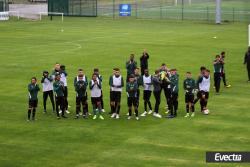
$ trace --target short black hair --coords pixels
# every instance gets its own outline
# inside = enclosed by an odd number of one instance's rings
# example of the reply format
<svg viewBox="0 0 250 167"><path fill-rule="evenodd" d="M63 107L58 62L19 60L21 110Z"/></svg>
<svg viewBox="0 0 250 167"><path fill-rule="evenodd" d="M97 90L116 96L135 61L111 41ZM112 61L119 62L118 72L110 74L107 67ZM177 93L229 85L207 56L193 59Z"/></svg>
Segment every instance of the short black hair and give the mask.
<svg viewBox="0 0 250 167"><path fill-rule="evenodd" d="M78 71L82 71L84 70L80 68L79 70L78 68Z"/></svg>
<svg viewBox="0 0 250 167"><path fill-rule="evenodd" d="M216 58L219 58L220 56L221 55L216 55Z"/></svg>
<svg viewBox="0 0 250 167"><path fill-rule="evenodd" d="M170 69L170 71L177 71L177 69L173 68L175 69Z"/></svg>
<svg viewBox="0 0 250 167"><path fill-rule="evenodd" d="M94 72L99 72L99 69L98 68L94 68Z"/></svg>
<svg viewBox="0 0 250 167"><path fill-rule="evenodd" d="M156 71L155 69L155 74L161 73L159 72L161 71L157 69Z"/></svg>
<svg viewBox="0 0 250 167"><path fill-rule="evenodd" d="M161 66L166 66L166 64L164 63L162 63Z"/></svg>
<svg viewBox="0 0 250 167"><path fill-rule="evenodd" d="M132 74L128 77L131 78L135 78L134 74Z"/></svg>
<svg viewBox="0 0 250 167"><path fill-rule="evenodd" d="M225 53L225 51L223 51L222 50L221 55L224 55Z"/></svg>
<svg viewBox="0 0 250 167"><path fill-rule="evenodd" d="M61 70L62 69L65 69L67 67L64 65L60 65Z"/></svg>
<svg viewBox="0 0 250 167"><path fill-rule="evenodd" d="M32 77L31 80L34 80L32 79L37 80L37 78L36 77Z"/></svg>
<svg viewBox="0 0 250 167"><path fill-rule="evenodd" d="M206 70L206 67L205 66L201 66L200 69L200 71Z"/></svg>
<svg viewBox="0 0 250 167"><path fill-rule="evenodd" d="M192 73L188 71L188 72L185 73L187 74L192 74Z"/></svg>

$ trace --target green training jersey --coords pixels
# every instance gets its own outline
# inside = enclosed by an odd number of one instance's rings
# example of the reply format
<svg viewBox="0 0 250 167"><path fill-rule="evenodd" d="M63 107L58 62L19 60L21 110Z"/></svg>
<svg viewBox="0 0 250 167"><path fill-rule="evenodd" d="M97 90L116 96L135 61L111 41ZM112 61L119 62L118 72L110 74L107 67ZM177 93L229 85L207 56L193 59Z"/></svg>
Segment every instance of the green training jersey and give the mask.
<svg viewBox="0 0 250 167"><path fill-rule="evenodd" d="M76 82L75 85L76 96L79 97L84 97L86 95L86 91L87 89L88 83L87 83L82 80L80 80Z"/></svg>
<svg viewBox="0 0 250 167"><path fill-rule="evenodd" d="M137 95L138 85L136 81L134 82L128 82L126 86L126 89L128 97L137 97Z"/></svg>
<svg viewBox="0 0 250 167"><path fill-rule="evenodd" d="M38 100L37 96L39 91L40 91L39 85L37 84L32 84L32 83L28 85L29 96L29 100Z"/></svg>
<svg viewBox="0 0 250 167"><path fill-rule="evenodd" d="M186 92L186 93L190 94L194 94L194 90L196 89L196 84L194 79L192 78L189 79L188 77L187 79L185 79L183 83L183 87Z"/></svg>
<svg viewBox="0 0 250 167"><path fill-rule="evenodd" d="M169 79L170 81L170 87L172 92L174 93L178 93L179 89L179 83L178 85L179 79L179 75L177 74L173 75L171 75Z"/></svg>
<svg viewBox="0 0 250 167"><path fill-rule="evenodd" d="M59 97L63 97L64 95L64 83L61 81L55 81L53 84L53 89L55 93L56 96Z"/></svg>

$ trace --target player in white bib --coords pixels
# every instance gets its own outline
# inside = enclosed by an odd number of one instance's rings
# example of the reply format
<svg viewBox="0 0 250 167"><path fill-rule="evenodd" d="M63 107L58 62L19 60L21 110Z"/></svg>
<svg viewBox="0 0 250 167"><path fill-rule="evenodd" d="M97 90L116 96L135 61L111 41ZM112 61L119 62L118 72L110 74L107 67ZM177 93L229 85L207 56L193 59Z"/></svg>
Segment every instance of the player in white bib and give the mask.
<svg viewBox="0 0 250 167"><path fill-rule="evenodd" d="M202 76L198 79L197 84L199 86L200 96L200 101L201 111L205 114L207 113L204 113L208 111L207 106L209 96L210 86L210 71L207 69L206 69L203 76Z"/></svg>
<svg viewBox="0 0 250 167"><path fill-rule="evenodd" d="M89 84L89 85L91 92L91 100L93 108L93 112L94 114L93 119L96 119L97 117L98 114L99 116L99 118L103 120L104 119L102 115L100 114L102 114L101 109L101 82L97 79L97 75L95 74L92 75L92 79Z"/></svg>
<svg viewBox="0 0 250 167"><path fill-rule="evenodd" d="M110 117L114 118L119 119L120 106L121 98L122 87L124 86L124 82L123 78L120 74L120 72L119 68L115 68L114 71L115 71L113 76L110 76L109 84L111 88L110 98L111 104L111 108L112 116Z"/></svg>
<svg viewBox="0 0 250 167"><path fill-rule="evenodd" d="M146 69L144 70L143 81L143 87L144 91L143 91L144 107L144 112L140 115L142 116L146 116L147 114L151 114L152 112L152 108L151 104L150 99L152 92L152 77L153 76L149 75L149 73L148 69ZM149 107L149 111L147 111L147 106Z"/></svg>

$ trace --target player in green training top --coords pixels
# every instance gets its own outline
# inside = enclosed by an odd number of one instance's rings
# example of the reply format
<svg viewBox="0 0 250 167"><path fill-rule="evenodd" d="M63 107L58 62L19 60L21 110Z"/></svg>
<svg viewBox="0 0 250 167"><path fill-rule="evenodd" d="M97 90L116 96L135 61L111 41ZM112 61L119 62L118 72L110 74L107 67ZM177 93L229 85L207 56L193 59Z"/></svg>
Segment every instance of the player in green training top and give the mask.
<svg viewBox="0 0 250 167"><path fill-rule="evenodd" d="M170 72L170 78L169 76L170 84L170 99L169 104L170 114L166 117L168 118L172 118L177 117L178 103L178 99L179 83L179 74L177 74L177 70L175 69L171 69Z"/></svg>
<svg viewBox="0 0 250 167"><path fill-rule="evenodd" d="M129 76L132 74L134 74L134 72L137 67L137 62L134 60L135 56L136 55L132 54L131 53L129 61L126 62L127 76L127 81L128 83Z"/></svg>
<svg viewBox="0 0 250 167"><path fill-rule="evenodd" d="M77 80L75 84L76 98L76 117L74 118L78 119L79 118L79 114L81 110L81 104L82 106L83 114L83 118L87 118L88 112L88 110L86 108L87 101L86 92L88 84L83 78L83 76L81 73L79 76L78 74Z"/></svg>
<svg viewBox="0 0 250 167"><path fill-rule="evenodd" d="M222 69L224 62L220 59L220 55L216 55L214 62L213 60L214 70L214 86L216 90L216 95L219 95L220 87L221 77Z"/></svg>
<svg viewBox="0 0 250 167"><path fill-rule="evenodd" d="M126 88L127 96L128 96L127 100L127 104L129 108L129 114L128 119L131 119L132 113L132 106L134 107L136 118L136 120L139 120L138 113L138 105L137 98L138 100L137 95L138 85L136 81L135 82L135 77L133 74L129 76L129 81L127 83Z"/></svg>
<svg viewBox="0 0 250 167"><path fill-rule="evenodd" d="M28 86L29 96L29 101L28 116L28 120L26 121L30 121L31 111L32 113L32 119L34 122L35 118L36 110L38 102L38 96L37 98L38 93L40 90L39 86L38 86L36 77L32 77L31 82Z"/></svg>
<svg viewBox="0 0 250 167"><path fill-rule="evenodd" d="M65 105L64 88L65 90L64 83L59 79L61 78L60 73L56 73L55 76L55 82L53 84L53 89L55 93L56 109L57 118L60 119L59 110L59 106L62 112L62 117L64 118L68 118L64 116L65 112Z"/></svg>
<svg viewBox="0 0 250 167"><path fill-rule="evenodd" d="M186 91L185 98L186 108L186 112L187 112L185 117L189 117L190 116L189 112L190 108L192 112L191 117L194 117L195 113L194 115L195 110L194 103L194 97L196 86L196 82L192 77L192 76L191 72L187 72L186 74L186 78L183 83L184 90Z"/></svg>

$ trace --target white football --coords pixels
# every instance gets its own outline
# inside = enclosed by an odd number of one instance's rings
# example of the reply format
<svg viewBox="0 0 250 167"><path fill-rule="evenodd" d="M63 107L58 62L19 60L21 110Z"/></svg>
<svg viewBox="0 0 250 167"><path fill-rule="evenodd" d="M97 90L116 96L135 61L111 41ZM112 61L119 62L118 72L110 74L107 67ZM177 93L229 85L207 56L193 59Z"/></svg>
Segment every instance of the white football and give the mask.
<svg viewBox="0 0 250 167"><path fill-rule="evenodd" d="M206 109L202 112L206 115L208 115L209 114L209 110L207 109Z"/></svg>

